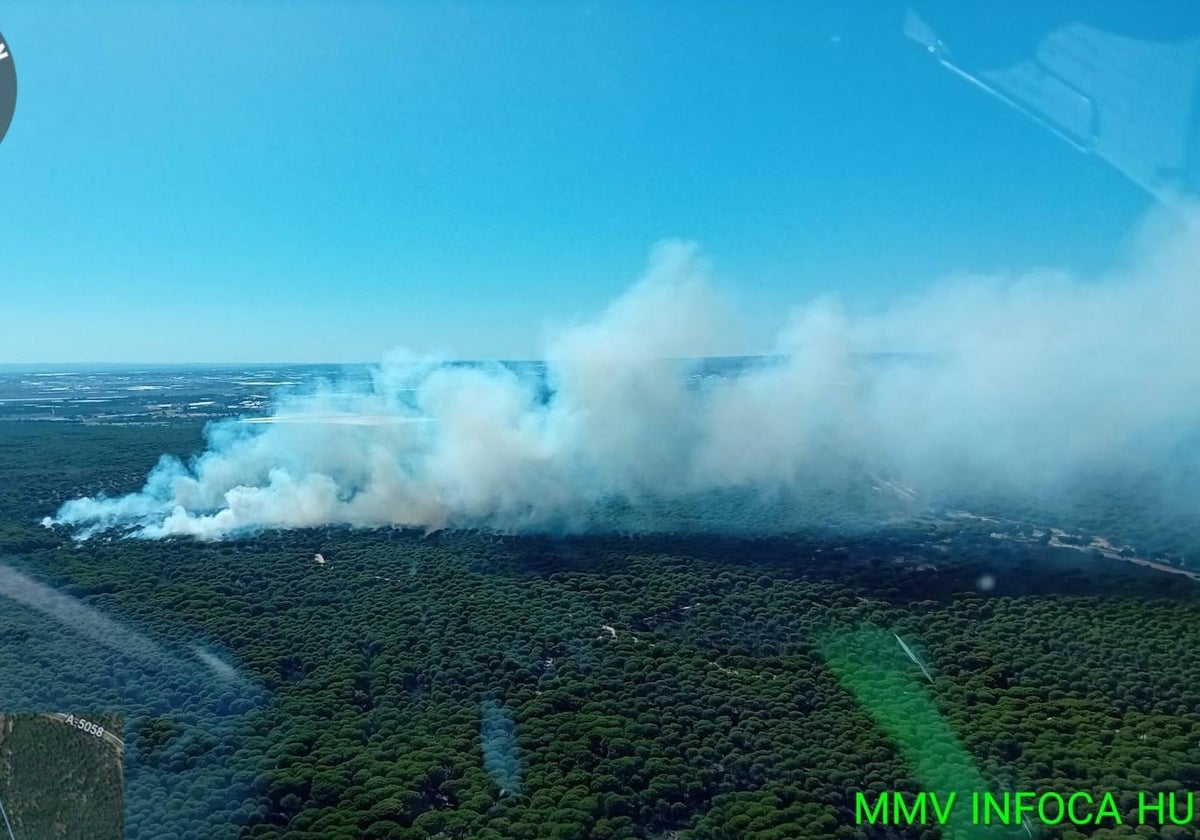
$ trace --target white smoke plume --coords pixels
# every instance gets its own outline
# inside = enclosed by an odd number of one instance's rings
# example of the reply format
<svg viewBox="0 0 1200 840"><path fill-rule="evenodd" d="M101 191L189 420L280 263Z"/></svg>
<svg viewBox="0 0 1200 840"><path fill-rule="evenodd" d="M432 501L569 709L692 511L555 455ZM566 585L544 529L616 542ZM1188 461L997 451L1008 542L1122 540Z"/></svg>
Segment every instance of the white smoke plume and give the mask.
<svg viewBox="0 0 1200 840"><path fill-rule="evenodd" d="M1094 279L1045 270L1014 277L955 277L878 316L850 319L831 298L798 307L776 340L776 356L734 374L697 378L698 359L717 349L732 320L695 245L671 241L656 247L646 275L591 322L561 331L545 348L545 378L498 364L465 366L399 354L374 370L371 386L348 391L332 384L279 402L269 423L221 422L207 430L207 451L187 464L164 457L139 493L119 498L82 498L66 503L49 523L73 526L84 536L109 527L150 538L179 534L214 540L249 530L327 525L495 528L506 531L595 529L623 521L645 528L675 528L671 518L686 508L694 527L720 527L695 500L710 497L781 501L802 520L816 496L888 476L935 495L984 486L1030 494L1054 492L1096 467L1166 472L1195 435L1200 411L1200 229L1194 217L1144 233L1123 268Z"/></svg>
<svg viewBox="0 0 1200 840"><path fill-rule="evenodd" d="M522 770L515 731L515 725L512 714L495 697L485 696L481 703L480 739L484 768L503 795L520 795Z"/></svg>

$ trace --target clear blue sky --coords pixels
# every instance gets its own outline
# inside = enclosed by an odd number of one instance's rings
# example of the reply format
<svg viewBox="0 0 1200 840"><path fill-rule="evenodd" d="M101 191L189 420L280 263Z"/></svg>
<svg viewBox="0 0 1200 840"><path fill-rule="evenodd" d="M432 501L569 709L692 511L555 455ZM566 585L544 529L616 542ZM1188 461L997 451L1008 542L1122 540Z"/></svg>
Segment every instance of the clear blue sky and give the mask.
<svg viewBox="0 0 1200 840"><path fill-rule="evenodd" d="M73 2L5 2L0 25L16 61L20 87L16 118L0 149L0 361L369 361L398 345L471 357L527 357L536 352L545 325L592 313L637 277L653 242L667 236L698 240L751 321L766 334L789 305L833 291L853 309L875 309L949 272L1054 265L1086 271L1105 266L1149 201L1120 175L948 74L899 34L904 6L884 3L518 2Z"/></svg>

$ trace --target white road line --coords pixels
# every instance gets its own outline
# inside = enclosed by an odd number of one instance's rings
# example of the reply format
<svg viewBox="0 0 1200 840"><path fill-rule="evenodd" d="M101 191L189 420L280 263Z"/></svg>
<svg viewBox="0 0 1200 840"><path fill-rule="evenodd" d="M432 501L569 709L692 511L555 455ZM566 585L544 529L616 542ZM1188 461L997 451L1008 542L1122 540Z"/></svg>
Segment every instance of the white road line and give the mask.
<svg viewBox="0 0 1200 840"><path fill-rule="evenodd" d="M13 833L12 828L2 803L0 801L0 816L3 816L3 821L7 830L10 840L15 840L15 837Z"/></svg>
<svg viewBox="0 0 1200 840"><path fill-rule="evenodd" d="M50 713L43 716L81 730L105 741L123 751L124 744L122 739L100 726L84 719L62 713Z"/></svg>

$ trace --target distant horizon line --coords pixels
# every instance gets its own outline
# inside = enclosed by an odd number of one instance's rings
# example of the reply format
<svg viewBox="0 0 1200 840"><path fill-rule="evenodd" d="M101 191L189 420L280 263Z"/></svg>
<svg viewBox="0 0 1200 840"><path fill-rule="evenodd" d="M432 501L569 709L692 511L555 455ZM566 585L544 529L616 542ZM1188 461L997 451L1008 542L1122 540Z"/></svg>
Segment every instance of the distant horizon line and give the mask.
<svg viewBox="0 0 1200 840"><path fill-rule="evenodd" d="M342 362L277 361L229 361L225 362L205 361L126 362L0 362L0 372L15 373L55 370L69 371L73 369L86 370L108 369L133 370L145 368L171 369L206 368L288 367L367 367L385 365L386 361L346 361ZM743 354L723 354L707 356L691 356L669 357L680 361L755 359L787 359L789 354L777 353L747 353ZM439 360L446 364L471 364L488 363L511 364L545 364L547 360L543 358L494 358L460 358ZM885 357L918 357L936 355L930 353L899 351L857 351L850 356Z"/></svg>

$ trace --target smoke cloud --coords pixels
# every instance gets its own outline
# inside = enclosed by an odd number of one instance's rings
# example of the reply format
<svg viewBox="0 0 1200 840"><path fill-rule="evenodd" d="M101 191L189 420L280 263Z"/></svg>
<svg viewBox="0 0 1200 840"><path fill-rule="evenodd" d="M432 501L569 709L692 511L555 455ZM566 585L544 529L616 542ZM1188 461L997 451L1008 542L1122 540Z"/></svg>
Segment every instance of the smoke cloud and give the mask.
<svg viewBox="0 0 1200 840"><path fill-rule="evenodd" d="M700 360L720 347L734 320L695 244L673 241L657 245L644 276L594 320L562 330L546 344L544 370L493 364L463 365L398 353L373 370L369 386L351 388L333 383L279 401L269 422L222 421L207 429L207 451L187 463L164 456L139 493L119 498L82 498L66 503L47 524L71 525L83 536L111 528L151 539L178 534L213 540L249 530L327 525L491 528L507 531L543 530L724 528L731 521L796 525L828 515L832 502L890 495L903 502L914 486L925 500L988 488L1030 497L1062 492L1096 470L1166 476L1196 462L1196 421L1200 414L1200 216L1146 227L1122 268L1092 279L1049 270L1008 277L958 275L876 316L850 318L832 297L799 306L776 339L774 355L734 368Z"/></svg>
<svg viewBox="0 0 1200 840"><path fill-rule="evenodd" d="M521 795L521 766L512 714L495 697L485 696L481 703L481 721L480 728L481 750L485 770L500 790L501 795Z"/></svg>

